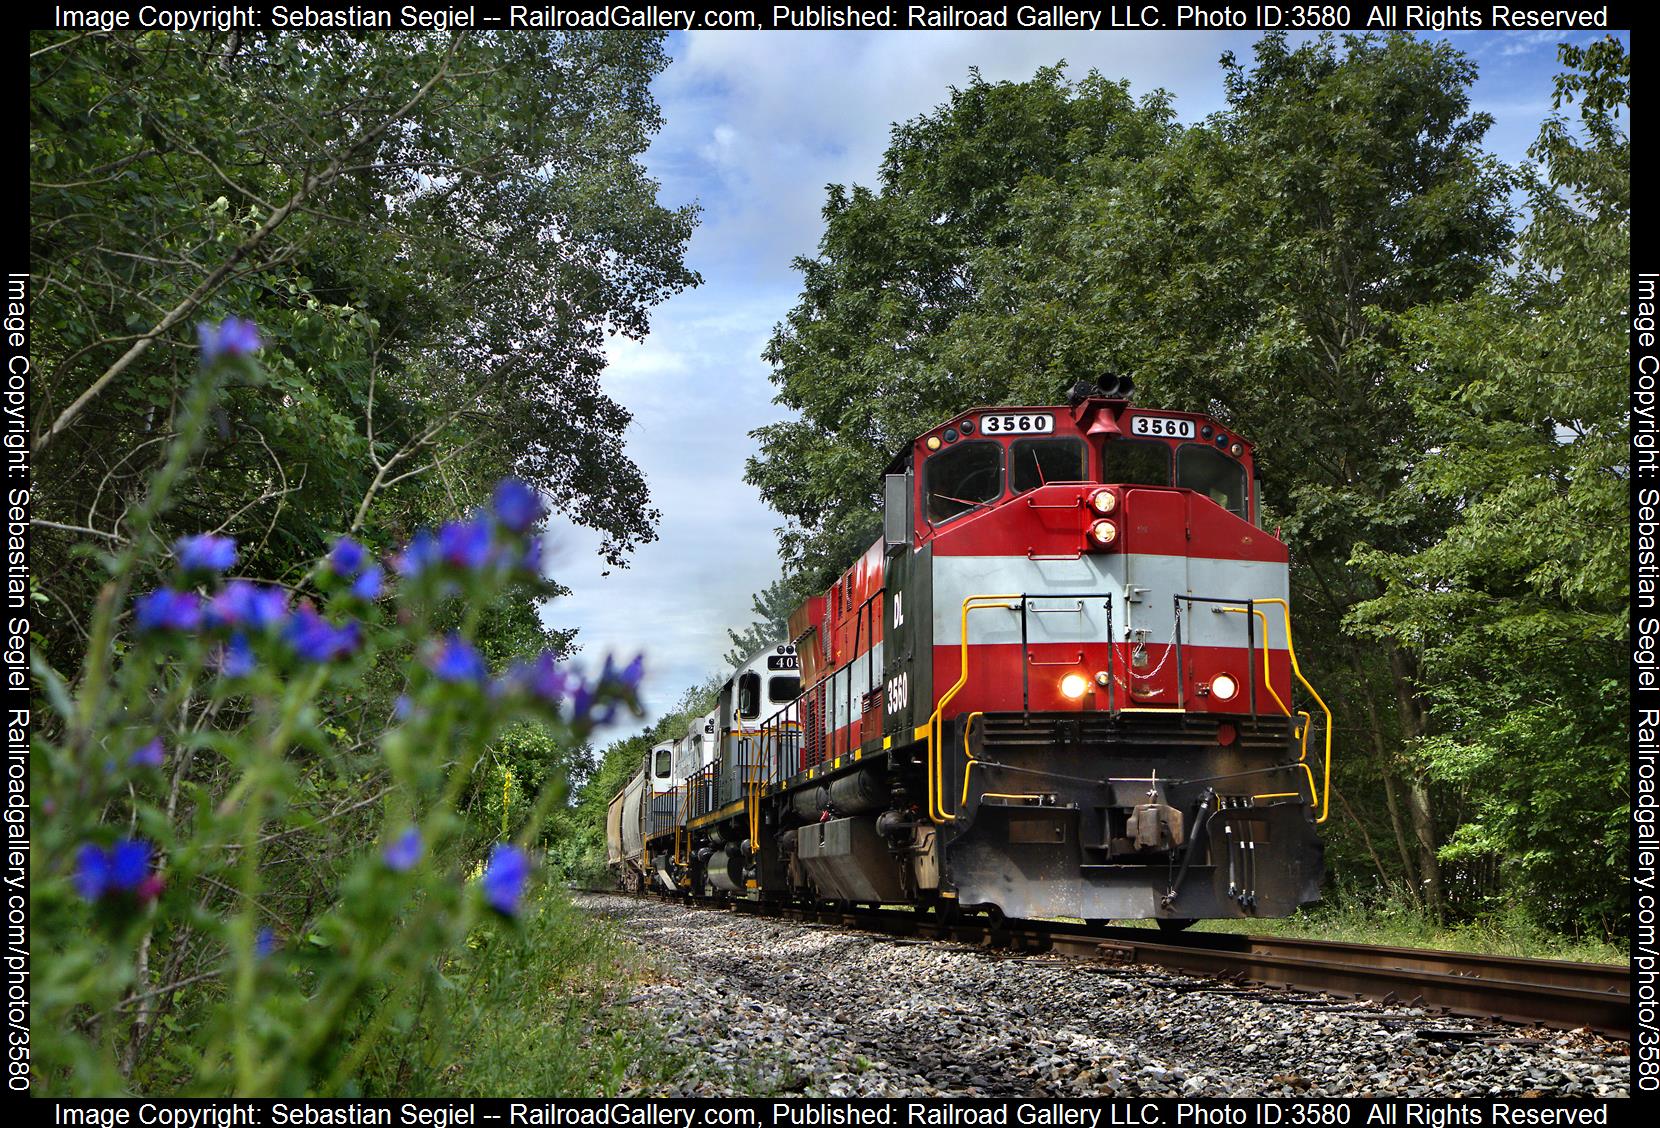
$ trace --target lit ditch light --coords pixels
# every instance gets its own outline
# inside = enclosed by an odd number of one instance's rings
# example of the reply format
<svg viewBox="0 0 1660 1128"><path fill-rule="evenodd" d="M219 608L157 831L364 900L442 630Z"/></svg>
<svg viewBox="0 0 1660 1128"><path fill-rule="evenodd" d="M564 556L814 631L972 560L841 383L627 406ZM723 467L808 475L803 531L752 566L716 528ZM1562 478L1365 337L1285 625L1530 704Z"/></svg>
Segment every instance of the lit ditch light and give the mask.
<svg viewBox="0 0 1660 1128"><path fill-rule="evenodd" d="M1219 700L1226 701L1232 700L1237 694L1239 689L1237 681L1229 674L1219 674L1212 679L1210 686L1211 693Z"/></svg>
<svg viewBox="0 0 1660 1128"><path fill-rule="evenodd" d="M1090 680L1078 673L1070 673L1062 678L1059 685L1062 695L1071 700L1080 700L1088 690L1090 686Z"/></svg>
<svg viewBox="0 0 1660 1128"><path fill-rule="evenodd" d="M1117 496L1112 490L1104 489L1093 493L1089 500L1090 507L1097 513L1104 516L1112 514L1117 507Z"/></svg>

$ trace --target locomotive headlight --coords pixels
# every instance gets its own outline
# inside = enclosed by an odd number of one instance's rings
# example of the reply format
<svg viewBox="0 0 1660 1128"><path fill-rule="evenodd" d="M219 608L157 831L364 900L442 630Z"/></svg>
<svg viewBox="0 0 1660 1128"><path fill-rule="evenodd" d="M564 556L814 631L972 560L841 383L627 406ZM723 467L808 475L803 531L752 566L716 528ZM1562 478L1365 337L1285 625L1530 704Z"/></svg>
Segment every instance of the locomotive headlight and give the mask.
<svg viewBox="0 0 1660 1128"><path fill-rule="evenodd" d="M1243 446L1235 441L1230 448L1230 453L1236 458L1241 456L1243 452Z"/></svg>
<svg viewBox="0 0 1660 1128"><path fill-rule="evenodd" d="M1113 491L1104 489L1095 492L1089 499L1090 507L1097 513L1104 515L1111 515L1117 507L1117 497Z"/></svg>
<svg viewBox="0 0 1660 1128"><path fill-rule="evenodd" d="M1219 674L1212 679L1210 685L1211 693L1218 699L1222 701L1232 700L1238 693L1238 683L1233 677L1227 674Z"/></svg>
<svg viewBox="0 0 1660 1128"><path fill-rule="evenodd" d="M1117 529L1114 522L1105 519L1096 521L1090 526L1089 533L1091 539L1101 546L1109 546L1115 542L1117 535Z"/></svg>
<svg viewBox="0 0 1660 1128"><path fill-rule="evenodd" d="M1079 673L1071 673L1062 678L1059 687L1062 695L1071 700L1080 700L1089 689L1089 680Z"/></svg>

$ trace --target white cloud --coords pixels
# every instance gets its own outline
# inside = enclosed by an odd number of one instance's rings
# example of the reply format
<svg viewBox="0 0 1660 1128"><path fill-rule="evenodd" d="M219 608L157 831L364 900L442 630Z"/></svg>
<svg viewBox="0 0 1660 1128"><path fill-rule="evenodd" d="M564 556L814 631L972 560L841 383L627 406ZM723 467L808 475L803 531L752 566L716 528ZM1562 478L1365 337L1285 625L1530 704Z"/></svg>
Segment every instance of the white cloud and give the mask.
<svg viewBox="0 0 1660 1128"><path fill-rule="evenodd" d="M725 628L747 626L750 595L775 579L779 571L772 531L777 519L742 480L744 461L754 445L747 432L779 415L759 356L773 313L772 299L733 300L739 284L726 278L671 300L656 312L652 334L642 343L615 338L608 346L607 390L635 414L627 436L629 453L646 474L653 505L662 511L657 540L638 549L627 569L609 569L597 558L598 535L556 521L551 573L574 594L549 606L544 615L552 625L579 628L582 649L596 661L606 653L647 653L648 677L642 693L653 717L671 707L683 689L717 667L728 644Z"/></svg>
<svg viewBox="0 0 1660 1128"><path fill-rule="evenodd" d="M745 261L769 282L793 283L789 261L816 248L825 184L875 184L892 124L924 114L947 99L951 85L965 85L974 66L990 81L1028 79L1037 68L1067 60L1069 75L1080 79L1093 67L1112 78L1128 78L1137 97L1161 86L1183 91L1177 108L1192 120L1221 105L1221 82L1216 60L1224 49L1246 50L1250 38L1236 33L1183 34L1028 32L1006 33L766 33L697 32L676 38L676 60L658 84L669 122L651 155L683 173L702 160L700 193L707 212L698 243L710 261Z"/></svg>

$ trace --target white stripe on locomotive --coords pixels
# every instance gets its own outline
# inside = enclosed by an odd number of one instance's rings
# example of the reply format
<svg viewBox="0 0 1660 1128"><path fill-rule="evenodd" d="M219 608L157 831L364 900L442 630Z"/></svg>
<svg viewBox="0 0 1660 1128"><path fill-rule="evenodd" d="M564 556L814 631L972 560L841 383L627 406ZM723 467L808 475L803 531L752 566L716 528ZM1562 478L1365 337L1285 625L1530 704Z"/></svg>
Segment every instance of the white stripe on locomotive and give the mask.
<svg viewBox="0 0 1660 1128"><path fill-rule="evenodd" d="M934 646L959 646L962 640L962 605L970 595L1025 593L1032 597L1026 618L1029 644L1103 641L1107 628L1104 599L1085 599L1082 612L1050 613L1049 609L1076 606L1075 592L1112 592L1112 627L1116 641L1124 641L1126 628L1143 632L1140 641L1161 646L1173 640L1175 593L1227 599L1288 598L1289 572L1287 563L1118 553L1084 555L1075 560L1034 560L1023 557L935 557L933 561ZM1247 641L1246 615L1211 613L1209 604L1183 604L1183 644L1245 648ZM968 625L970 645L1020 642L1021 623L1018 612L972 611ZM1266 611L1268 649L1286 649L1284 621L1277 607L1269 606ZM1256 648L1264 647L1262 620L1252 623ZM1127 589L1131 582L1144 591L1132 602Z"/></svg>

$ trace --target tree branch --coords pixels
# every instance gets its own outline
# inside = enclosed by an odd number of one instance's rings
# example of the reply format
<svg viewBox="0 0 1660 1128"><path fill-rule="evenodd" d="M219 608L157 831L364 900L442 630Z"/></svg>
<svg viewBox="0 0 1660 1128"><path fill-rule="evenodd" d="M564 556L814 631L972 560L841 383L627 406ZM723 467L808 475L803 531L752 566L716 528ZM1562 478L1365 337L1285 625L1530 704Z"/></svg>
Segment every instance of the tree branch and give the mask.
<svg viewBox="0 0 1660 1128"><path fill-rule="evenodd" d="M222 263L149 331L143 335L56 418L49 429L34 443L33 452L37 456L72 422L82 409L145 352L153 342L195 311L206 298L216 291L241 261L254 251L309 197L338 176L352 154L372 141L411 111L446 77L460 38L453 35L444 59L438 70L406 103L376 125L352 139L322 172L309 175L297 191L254 232L235 247Z"/></svg>

